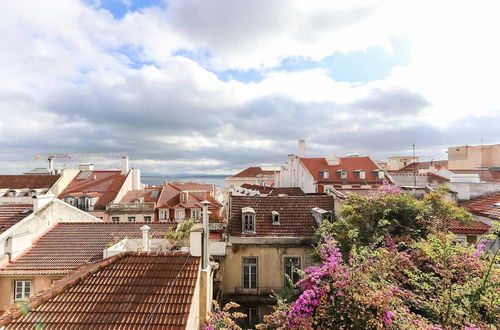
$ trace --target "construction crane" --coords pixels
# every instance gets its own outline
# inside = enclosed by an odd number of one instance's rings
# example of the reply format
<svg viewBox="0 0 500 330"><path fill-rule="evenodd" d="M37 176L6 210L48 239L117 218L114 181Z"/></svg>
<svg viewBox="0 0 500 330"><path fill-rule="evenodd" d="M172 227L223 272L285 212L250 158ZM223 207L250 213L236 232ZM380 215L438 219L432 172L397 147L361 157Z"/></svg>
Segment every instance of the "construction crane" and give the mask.
<svg viewBox="0 0 500 330"><path fill-rule="evenodd" d="M54 159L57 158L64 158L77 159L95 157L114 157L112 156L128 157L128 154L124 152L113 152L111 153L89 153L83 154L85 153L75 154L49 154L46 156L48 161L48 169L52 174L54 171ZM38 160L42 158L41 156L35 156L34 159Z"/></svg>

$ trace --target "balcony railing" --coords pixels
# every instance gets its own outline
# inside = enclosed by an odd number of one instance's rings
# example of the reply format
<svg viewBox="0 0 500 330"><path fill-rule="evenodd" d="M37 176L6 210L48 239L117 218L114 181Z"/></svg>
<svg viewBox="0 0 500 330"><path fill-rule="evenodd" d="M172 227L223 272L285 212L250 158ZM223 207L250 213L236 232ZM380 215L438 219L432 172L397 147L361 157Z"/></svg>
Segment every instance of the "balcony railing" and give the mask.
<svg viewBox="0 0 500 330"><path fill-rule="evenodd" d="M244 295L266 296L267 296L280 289L282 288L280 287L260 287L252 289L240 287L235 287L233 293L229 292L229 294Z"/></svg>

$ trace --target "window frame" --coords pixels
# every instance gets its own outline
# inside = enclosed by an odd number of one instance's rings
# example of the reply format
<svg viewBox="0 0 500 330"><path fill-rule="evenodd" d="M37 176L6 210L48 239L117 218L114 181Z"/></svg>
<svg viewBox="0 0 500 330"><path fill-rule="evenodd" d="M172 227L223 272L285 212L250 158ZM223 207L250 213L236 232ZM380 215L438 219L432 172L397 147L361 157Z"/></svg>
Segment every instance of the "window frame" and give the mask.
<svg viewBox="0 0 500 330"><path fill-rule="evenodd" d="M24 279L17 279L13 281L13 300L16 301L26 301L31 295L32 297L33 289L33 282L32 280ZM17 297L17 290L18 286L17 285L18 283L22 283L21 289L21 293L22 297L20 298ZM25 296L26 292L26 283L29 283L29 292L28 296Z"/></svg>
<svg viewBox="0 0 500 330"><path fill-rule="evenodd" d="M159 219L161 222L165 222L169 220L169 215L170 213L169 209L160 209L159 212ZM165 216L162 216L163 215Z"/></svg>
<svg viewBox="0 0 500 330"><path fill-rule="evenodd" d="M242 288L244 289L251 290L255 290L259 288L259 276L258 257L250 256L246 256L248 257L242 257L241 261L242 263ZM246 284L245 282L245 269L247 266L249 270L248 273L248 280ZM245 261L249 259L254 259L255 261L254 263L248 262ZM255 278L256 279L252 282L252 274ZM256 267L253 273L252 272L252 267ZM253 287L252 283L255 282L255 287Z"/></svg>
<svg viewBox="0 0 500 330"><path fill-rule="evenodd" d="M284 286L286 287L288 284L286 280L285 275L286 274L290 277L293 283L296 284L300 278L299 274L294 270L298 269L302 269L302 257L298 256L284 256L283 259L283 266L284 266L283 270L283 274ZM287 259L291 260L294 259L298 260L298 267L295 267L295 265L293 262L290 269L290 273L287 272L287 267L288 267L287 263ZM298 278L295 281L294 277Z"/></svg>
<svg viewBox="0 0 500 330"><path fill-rule="evenodd" d="M255 234L256 230L256 226L255 213L249 212L245 212L243 213L242 214L242 232L245 234Z"/></svg>
<svg viewBox="0 0 500 330"><path fill-rule="evenodd" d="M128 216L127 218L127 222L136 222L136 216Z"/></svg>
<svg viewBox="0 0 500 330"><path fill-rule="evenodd" d="M111 218L111 222L115 223L119 223L120 221L120 217L118 216L112 216Z"/></svg>
<svg viewBox="0 0 500 330"><path fill-rule="evenodd" d="M148 223L152 222L152 216L145 216L143 217L144 221L144 222L148 222Z"/></svg>

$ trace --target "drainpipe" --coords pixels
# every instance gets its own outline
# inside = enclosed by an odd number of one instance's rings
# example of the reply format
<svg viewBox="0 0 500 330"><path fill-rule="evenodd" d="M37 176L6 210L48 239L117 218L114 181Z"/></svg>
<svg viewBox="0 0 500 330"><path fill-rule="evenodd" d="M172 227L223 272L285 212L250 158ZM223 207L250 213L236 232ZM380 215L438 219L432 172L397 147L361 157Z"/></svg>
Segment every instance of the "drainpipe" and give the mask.
<svg viewBox="0 0 500 330"><path fill-rule="evenodd" d="M144 225L139 229L142 231L142 244L145 252L150 252L149 235L150 226Z"/></svg>

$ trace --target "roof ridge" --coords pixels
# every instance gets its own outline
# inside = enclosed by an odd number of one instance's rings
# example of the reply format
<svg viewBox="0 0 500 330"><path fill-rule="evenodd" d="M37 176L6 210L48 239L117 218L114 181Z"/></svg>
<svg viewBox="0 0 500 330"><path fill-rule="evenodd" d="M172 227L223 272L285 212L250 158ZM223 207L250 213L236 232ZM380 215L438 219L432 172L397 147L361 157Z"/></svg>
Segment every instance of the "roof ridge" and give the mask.
<svg viewBox="0 0 500 330"><path fill-rule="evenodd" d="M82 266L74 272L70 274L58 281L56 281L54 286L46 290L41 291L33 297L29 298L27 303L20 307L16 307L14 310L3 317L0 317L0 327L9 324L14 320L23 316L26 312L30 312L67 289L79 284L82 280L87 278L91 275L111 264L121 259L129 253L125 252Z"/></svg>

